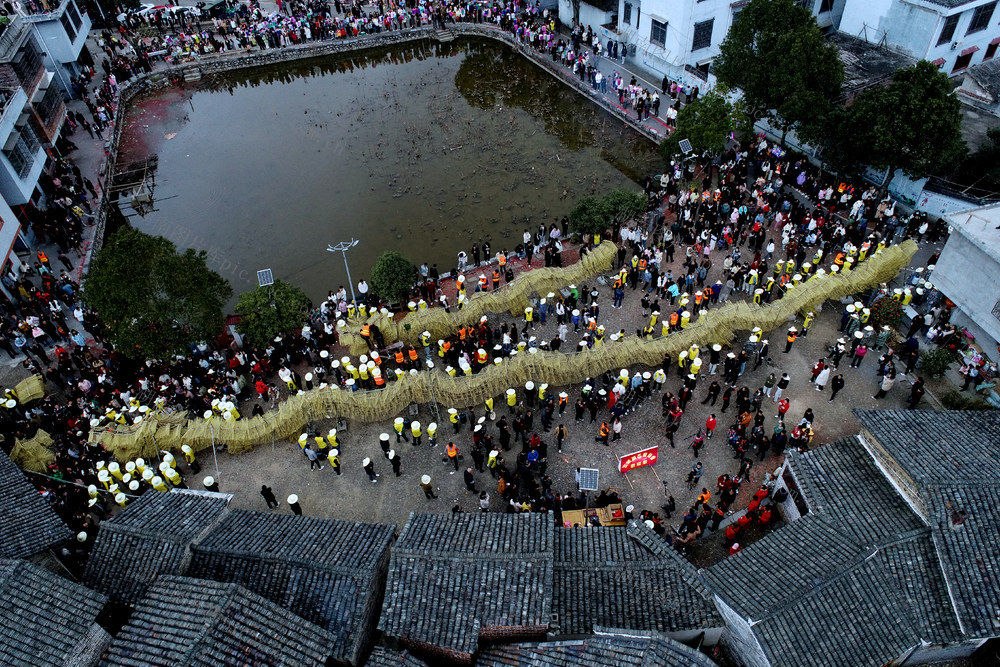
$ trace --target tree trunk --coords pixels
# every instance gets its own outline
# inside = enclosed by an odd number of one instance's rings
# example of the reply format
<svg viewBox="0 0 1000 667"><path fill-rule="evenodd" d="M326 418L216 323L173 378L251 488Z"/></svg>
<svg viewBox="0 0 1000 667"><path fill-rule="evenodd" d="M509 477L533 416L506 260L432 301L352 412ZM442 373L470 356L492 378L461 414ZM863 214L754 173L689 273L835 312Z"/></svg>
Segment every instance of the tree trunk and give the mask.
<svg viewBox="0 0 1000 667"><path fill-rule="evenodd" d="M889 185L891 182L896 168L894 165L890 164L887 170L886 176L884 177L879 189L881 199L884 199L888 190Z"/></svg>

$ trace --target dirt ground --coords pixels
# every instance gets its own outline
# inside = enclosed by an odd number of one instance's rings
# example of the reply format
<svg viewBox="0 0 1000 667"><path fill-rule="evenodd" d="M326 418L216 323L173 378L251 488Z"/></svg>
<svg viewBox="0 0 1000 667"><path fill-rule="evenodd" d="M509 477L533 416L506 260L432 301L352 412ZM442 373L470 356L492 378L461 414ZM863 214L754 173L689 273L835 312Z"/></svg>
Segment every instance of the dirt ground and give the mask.
<svg viewBox="0 0 1000 667"><path fill-rule="evenodd" d="M426 438L420 447L405 442L393 446L401 460L401 477L395 477L378 444L380 432L394 436L391 422L365 424L348 420L348 428L339 434L343 476L337 476L328 464L323 470L312 470L295 442L278 441L237 457L220 452L218 456L220 490L234 494L233 507L262 510L267 507L259 493L261 483L271 486L280 500L294 493L308 515L397 524L400 528L412 511L446 512L457 506L466 511L478 511L478 495L465 490L462 468L473 465L468 453L472 440L468 424L455 436L446 417L439 421L438 447L430 447ZM681 512L692 504L701 488L688 489L684 478L697 459L704 463L703 485L713 490L718 475L736 473L738 465L725 441L725 432L735 417L733 409L722 415L720 402L714 407L701 404L712 378L702 376L677 434L675 450L670 448L665 438L659 393L623 418L623 437L607 447L595 441L604 410L591 425L588 412L582 424L574 421L572 408L581 386L548 388L551 393L568 392L570 406L562 420L570 432L561 455L555 451L554 438L547 439L550 446L548 471L556 493L576 493L575 472L580 466L600 469L600 488L613 488L637 511L644 509L659 511L667 495L675 497L677 510L669 524L678 525ZM791 384L786 393L792 403L785 423L791 427L810 406L816 414L814 447L858 431L853 408L904 408L911 378L901 377L887 398L875 401L878 352L856 369L851 369L847 357L839 365L847 384L834 402L829 402L829 389L818 393L809 381L811 365L825 355L826 347L838 337L839 305L828 302L806 337L799 337L789 354L784 354L784 330L771 332L771 360L754 372L750 364L738 383L756 391L770 372L790 374ZM642 319L639 301L641 291L627 291L623 310L610 309L610 287L600 286L601 320L611 332L621 326L632 331ZM763 462L756 462L733 510L745 507L759 483L782 463L782 456L771 453ZM623 475L617 471L618 456L658 444L661 452L656 465ZM689 440L713 411L719 420L716 434L694 459ZM506 511L489 472L476 473L477 489L490 492L491 511ZM466 457L458 473L444 459L444 445L452 438ZM697 559L711 561L723 554L721 542L705 539ZM420 476L430 474L439 499L426 499L419 485ZM360 462L370 456L379 475L376 483L369 482ZM436 420L431 405L421 405L415 418L425 425ZM211 452L198 455L204 474L215 474ZM534 332L541 339L557 334L554 319ZM681 384L674 368L665 387L676 394ZM765 398L768 433L776 422L772 404ZM323 433L336 425L334 415L313 426ZM913 262L917 266L936 249L927 244ZM502 396L496 399L498 417L508 411ZM568 346L572 348L583 334L569 334ZM923 409L935 407L933 396L927 396ZM487 431L496 435L496 428L487 421ZM275 512L290 512L285 502ZM486 412L481 405L475 411L477 418ZM516 455L516 447L506 457L511 462ZM449 406L441 405L442 416Z"/></svg>

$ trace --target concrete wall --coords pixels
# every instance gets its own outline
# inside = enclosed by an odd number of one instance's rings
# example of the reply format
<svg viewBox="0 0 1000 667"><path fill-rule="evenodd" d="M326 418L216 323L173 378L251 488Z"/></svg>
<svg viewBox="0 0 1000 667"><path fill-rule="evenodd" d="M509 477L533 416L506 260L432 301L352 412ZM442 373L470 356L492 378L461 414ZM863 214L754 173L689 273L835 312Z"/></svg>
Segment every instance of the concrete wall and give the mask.
<svg viewBox="0 0 1000 667"><path fill-rule="evenodd" d="M33 25L36 39L45 55L44 61L47 69L56 72L56 80L67 95L71 93L70 82L79 72L79 68L76 64L91 28L91 20L88 14L80 12L81 24L74 40L70 40L69 35L60 20L69 3L64 2L58 11L50 14L29 17L25 19ZM80 7L76 4L78 12Z"/></svg>
<svg viewBox="0 0 1000 667"><path fill-rule="evenodd" d="M589 26L596 31L603 25L609 23L612 19L614 12L607 12L585 2L580 1L579 24L585 27ZM573 6L571 0L559 0L558 7L560 21L569 28L573 28Z"/></svg>
<svg viewBox="0 0 1000 667"><path fill-rule="evenodd" d="M6 259L10 259L15 269L19 266L20 262L17 256L11 253L15 241L20 230L20 224L11 209L3 199L0 199L0 268L4 264Z"/></svg>
<svg viewBox="0 0 1000 667"><path fill-rule="evenodd" d="M685 71L685 64L694 67L709 62L718 55L720 46L732 23L734 11L729 0L681 0L647 0L642 4L634 2L630 24L624 24L624 2L620 2L618 25L619 38L636 47L634 60L651 71L691 85L698 85L703 92L706 88L706 81ZM711 46L692 51L694 25L714 18ZM653 17L667 23L666 39L663 47L650 41ZM637 9L641 10L638 15L638 26L636 14Z"/></svg>
<svg viewBox="0 0 1000 667"><path fill-rule="evenodd" d="M1000 10L995 11L988 27L970 35L966 34L976 8L988 4L994 0L975 0L951 9L926 0L847 0L840 26L840 31L877 43L884 37L887 43L919 59L934 61L940 58L944 60L941 70L951 75L956 61L964 49L978 47L971 60L970 65L981 63L990 40L998 36L997 25ZM938 42L947 16L959 15L958 24L951 39L939 46Z"/></svg>
<svg viewBox="0 0 1000 667"><path fill-rule="evenodd" d="M953 315L952 322L966 326L976 337L976 342L985 350L995 350L1000 338L1000 319L991 312L1000 299L1000 263L956 229L947 241L932 275L932 281L936 288L956 304L963 313Z"/></svg>
<svg viewBox="0 0 1000 667"><path fill-rule="evenodd" d="M720 644L731 659L733 664L737 664L747 667L769 667L770 663L751 629L747 619L743 618L716 594L715 602L720 614L726 622L727 628L720 638Z"/></svg>
<svg viewBox="0 0 1000 667"><path fill-rule="evenodd" d="M24 178L20 178L4 153L0 153L0 194L8 205L14 206L27 203L30 199L45 162L45 154L44 149L40 147L36 152L32 166ZM0 147L4 146L12 133L17 132L15 124L22 112L27 110L28 98L22 87L18 88L9 102L0 120ZM43 137L39 137L39 142L44 141Z"/></svg>

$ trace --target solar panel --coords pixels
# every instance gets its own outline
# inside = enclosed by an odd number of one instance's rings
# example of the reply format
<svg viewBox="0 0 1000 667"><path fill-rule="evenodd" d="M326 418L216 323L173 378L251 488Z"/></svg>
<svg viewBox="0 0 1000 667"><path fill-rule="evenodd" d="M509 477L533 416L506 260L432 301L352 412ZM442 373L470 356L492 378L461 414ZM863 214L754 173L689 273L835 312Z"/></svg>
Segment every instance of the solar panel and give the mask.
<svg viewBox="0 0 1000 667"><path fill-rule="evenodd" d="M260 287L269 286L274 284L274 280L271 268L257 271L258 282Z"/></svg>
<svg viewBox="0 0 1000 667"><path fill-rule="evenodd" d="M692 153L693 149L691 142L687 139L681 139L678 143L680 150L685 154Z"/></svg>
<svg viewBox="0 0 1000 667"><path fill-rule="evenodd" d="M579 490L584 491L599 491L599 470L591 468L580 468L579 485Z"/></svg>

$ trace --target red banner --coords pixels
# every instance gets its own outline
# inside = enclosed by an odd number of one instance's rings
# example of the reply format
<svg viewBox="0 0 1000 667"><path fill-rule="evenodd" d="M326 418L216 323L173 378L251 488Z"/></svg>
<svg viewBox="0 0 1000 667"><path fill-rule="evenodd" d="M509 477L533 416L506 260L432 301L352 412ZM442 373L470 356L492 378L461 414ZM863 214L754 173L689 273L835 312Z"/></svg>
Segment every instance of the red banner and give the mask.
<svg viewBox="0 0 1000 667"><path fill-rule="evenodd" d="M631 453L624 456L619 459L619 471L623 474L638 468L655 464L658 456L658 446L654 446Z"/></svg>

